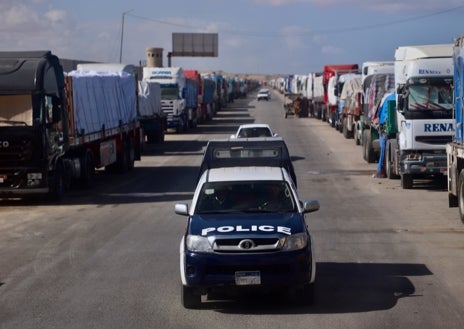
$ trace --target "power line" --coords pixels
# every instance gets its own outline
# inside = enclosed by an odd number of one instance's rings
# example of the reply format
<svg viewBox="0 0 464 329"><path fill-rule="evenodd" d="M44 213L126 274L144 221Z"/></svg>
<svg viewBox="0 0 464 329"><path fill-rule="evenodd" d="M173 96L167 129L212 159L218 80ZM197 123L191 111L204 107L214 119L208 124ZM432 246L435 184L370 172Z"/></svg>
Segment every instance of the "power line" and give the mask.
<svg viewBox="0 0 464 329"><path fill-rule="evenodd" d="M298 32L297 31L289 32L278 32L248 31L232 30L224 29L220 31L221 33L235 35L254 37L265 37L269 38L280 37L285 37L291 34L291 36L304 36L311 35L316 33L321 34L334 34L351 32L356 31L369 30L401 24L441 15L464 8L464 4L459 6L428 14L410 17L408 18L400 19L388 22L369 25L339 28L335 29L302 31ZM165 25L180 27L196 30L201 30L197 26L175 23L133 14L127 14L127 16L131 16L140 19L154 22Z"/></svg>

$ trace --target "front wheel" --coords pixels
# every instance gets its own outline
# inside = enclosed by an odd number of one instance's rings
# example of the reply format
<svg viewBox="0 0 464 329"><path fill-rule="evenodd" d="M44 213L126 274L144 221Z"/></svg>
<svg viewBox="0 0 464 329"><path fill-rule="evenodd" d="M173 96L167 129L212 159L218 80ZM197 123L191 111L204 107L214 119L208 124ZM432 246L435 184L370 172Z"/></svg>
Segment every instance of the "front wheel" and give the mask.
<svg viewBox="0 0 464 329"><path fill-rule="evenodd" d="M413 178L411 174L402 174L401 177L401 185L403 189L412 189L413 185Z"/></svg>
<svg viewBox="0 0 464 329"><path fill-rule="evenodd" d="M60 161L56 163L55 169L51 178L49 195L48 196L50 201L55 202L60 202L63 198L65 191L65 173L63 165L61 161Z"/></svg>
<svg viewBox="0 0 464 329"><path fill-rule="evenodd" d="M186 286L182 285L181 295L181 299L183 307L189 309L196 309L200 307L201 305L201 296L200 294L196 294L193 288L191 287Z"/></svg>
<svg viewBox="0 0 464 329"><path fill-rule="evenodd" d="M459 215L462 222L463 224L464 222L464 171L461 171L459 177L458 188L457 195L458 193L458 197Z"/></svg>
<svg viewBox="0 0 464 329"><path fill-rule="evenodd" d="M397 169L396 162L396 158L395 154L396 152L395 148L396 142L392 142L392 140L387 140L387 142L385 154L386 170L386 174L389 179L396 179L400 177L395 173L397 172L396 167Z"/></svg>
<svg viewBox="0 0 464 329"><path fill-rule="evenodd" d="M296 292L296 299L295 301L300 304L306 306L311 305L314 303L314 299L315 291L314 283L307 283Z"/></svg>

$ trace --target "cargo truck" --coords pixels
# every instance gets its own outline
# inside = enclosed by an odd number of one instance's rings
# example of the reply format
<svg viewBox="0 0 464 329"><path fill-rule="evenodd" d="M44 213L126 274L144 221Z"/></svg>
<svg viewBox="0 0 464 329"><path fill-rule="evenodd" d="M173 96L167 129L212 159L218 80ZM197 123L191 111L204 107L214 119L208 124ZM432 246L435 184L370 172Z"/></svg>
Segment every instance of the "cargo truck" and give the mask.
<svg viewBox="0 0 464 329"><path fill-rule="evenodd" d="M363 145L363 133L364 129L368 129L371 125L369 115L368 115L370 108L374 107L382 98L385 92L389 92L388 90L394 88L394 61L367 61L362 64L361 74L362 76L361 84L362 91L361 100L361 113L359 119L356 123L354 134L354 138L356 145ZM375 80L384 79L387 85L384 84L381 89L379 85Z"/></svg>
<svg viewBox="0 0 464 329"><path fill-rule="evenodd" d="M464 130L463 126L464 118L464 110L463 106L464 96L464 35L457 37L453 49L454 77L454 96L455 130L455 134L452 142L448 143L446 147L447 161L447 170L448 176L447 185L448 191L449 207L459 207L459 218L464 224Z"/></svg>
<svg viewBox="0 0 464 329"><path fill-rule="evenodd" d="M363 156L364 160L370 163L376 162L380 153L378 118L378 111L381 105L381 102L385 95L394 92L395 85L394 82L394 73L375 73L366 77L363 84L363 94L362 107L363 113L362 117L358 122L362 122L361 129L361 140Z"/></svg>
<svg viewBox="0 0 464 329"><path fill-rule="evenodd" d="M191 69L193 70L184 70L184 73L186 80L185 90L184 95L185 99L188 118L188 124L189 128L196 128L200 120L199 114L201 105L201 101L203 96L202 79L201 74L197 70Z"/></svg>
<svg viewBox="0 0 464 329"><path fill-rule="evenodd" d="M324 98L324 103L325 105L322 109L322 114L321 116L323 121L327 120L330 125L334 128L338 118L337 119L338 109L338 97L341 92L339 81L341 75L349 73L358 73L359 68L357 64L343 64L339 65L324 65L323 76Z"/></svg>
<svg viewBox="0 0 464 329"><path fill-rule="evenodd" d="M394 74L396 95L396 109L393 113L397 131L396 136L388 140L385 154L387 177L391 177L401 176L401 186L405 189L412 188L415 179L433 178L438 179L447 179L447 160L446 145L451 142L455 132L455 122L453 118L453 44L438 44L434 45L410 46L398 47L395 52ZM389 117L389 122L393 119Z"/></svg>
<svg viewBox="0 0 464 329"><path fill-rule="evenodd" d="M358 122L362 112L361 107L362 89L361 87L362 83L362 79L361 75L355 75L346 81L343 87L340 97L339 102L339 106L341 130L345 138L353 138L357 123Z"/></svg>
<svg viewBox="0 0 464 329"><path fill-rule="evenodd" d="M155 143L162 143L165 139L165 132L167 128L167 117L162 110L161 101L161 88L159 83L155 82L150 82L146 80L142 80L138 82L138 106L137 117L143 131L144 138L146 138L146 142L150 144Z"/></svg>
<svg viewBox="0 0 464 329"><path fill-rule="evenodd" d="M134 67L121 64L89 64L65 74L58 58L49 51L27 51L23 52L0 52L0 198L22 198L37 195L47 196L54 200L60 200L73 181L89 186L96 168L104 167L111 171L126 172L134 167L134 161L140 159L141 149L141 132L140 125L136 118L137 88Z"/></svg>
<svg viewBox="0 0 464 329"><path fill-rule="evenodd" d="M185 93L185 76L182 67L170 67L166 68L162 67L143 67L143 80L146 80L159 83L161 87L162 101L162 108L167 117L167 128L172 128L179 132L187 130L188 126L188 116L186 108Z"/></svg>

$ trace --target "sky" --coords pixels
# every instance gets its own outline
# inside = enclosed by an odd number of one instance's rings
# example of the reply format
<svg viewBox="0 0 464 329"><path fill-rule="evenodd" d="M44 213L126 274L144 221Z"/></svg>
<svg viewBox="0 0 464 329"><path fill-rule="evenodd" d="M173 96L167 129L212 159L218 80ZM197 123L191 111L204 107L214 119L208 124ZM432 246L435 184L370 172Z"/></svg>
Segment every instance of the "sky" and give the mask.
<svg viewBox="0 0 464 329"><path fill-rule="evenodd" d="M167 54L172 50L172 33L218 33L218 57L172 57L171 65L202 71L220 71L239 74L304 74L321 71L326 64L361 64L366 61L392 61L397 46L453 43L454 39L464 33L464 0L224 0L0 0L0 51L27 50L50 50L61 58L140 65L146 63L146 49L152 47L163 48L163 66L168 66Z"/></svg>

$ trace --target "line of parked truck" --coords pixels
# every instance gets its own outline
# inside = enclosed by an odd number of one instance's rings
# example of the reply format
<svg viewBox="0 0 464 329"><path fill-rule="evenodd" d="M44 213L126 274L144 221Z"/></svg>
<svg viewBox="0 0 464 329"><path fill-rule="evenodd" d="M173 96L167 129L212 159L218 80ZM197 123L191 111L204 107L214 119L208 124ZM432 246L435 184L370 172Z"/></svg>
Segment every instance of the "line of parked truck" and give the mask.
<svg viewBox="0 0 464 329"><path fill-rule="evenodd" d="M132 169L135 161L141 159L144 143L159 143L164 141L165 132L173 129L178 132L195 127L202 121L210 119L216 112L236 98L241 97L258 84L245 79L170 67L138 67L117 63L77 63L72 69L66 70L62 64L67 60L61 60L49 51L24 51L20 52L0 52L0 198L25 197L35 195L46 195L55 200L61 199L65 191L74 183L90 186L96 169L103 168L108 171L124 173Z"/></svg>
<svg viewBox="0 0 464 329"><path fill-rule="evenodd" d="M321 72L291 75L268 82L282 92L299 93L308 99L311 105L310 113L316 118L327 122L342 133L345 138L353 138L356 144L362 146L362 157L369 163L383 161L383 175L389 179L400 178L403 189L411 189L417 180L427 178L435 179L447 183L450 207L459 207L459 217L464 223L464 134L463 130L464 35L456 38L454 44L439 44L396 47L393 61L368 61L363 63L359 71L358 64L326 65ZM381 144L382 138L386 140L385 144Z"/></svg>

